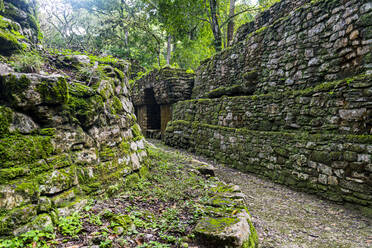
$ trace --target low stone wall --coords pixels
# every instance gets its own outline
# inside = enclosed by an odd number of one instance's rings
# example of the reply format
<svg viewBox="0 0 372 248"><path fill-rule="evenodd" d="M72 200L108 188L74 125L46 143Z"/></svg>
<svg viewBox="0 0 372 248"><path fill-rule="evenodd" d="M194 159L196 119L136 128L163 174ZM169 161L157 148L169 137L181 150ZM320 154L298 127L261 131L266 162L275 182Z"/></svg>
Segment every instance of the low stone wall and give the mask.
<svg viewBox="0 0 372 248"><path fill-rule="evenodd" d="M284 91L290 89L305 89L326 81L331 81L364 73L371 73L372 53L372 35L371 31L372 19L372 3L367 0L354 0L346 1L321 0L313 1L298 8L282 18L247 35L245 39L231 47L203 62L196 72L195 86L193 90L192 98L202 98L209 97L213 90L217 90L226 95L243 95L260 94L270 92ZM238 93L233 92L239 86Z"/></svg>
<svg viewBox="0 0 372 248"><path fill-rule="evenodd" d="M15 235L34 229L42 228L50 224L60 215L65 215L87 203L88 195L114 191L123 185L125 177L141 167L141 162L146 156L145 143L135 116L133 106L129 99L128 81L126 73L110 66L99 64L102 75L90 87L83 83L56 75L46 75L27 73L16 73L6 66L7 71L2 70L0 74L0 236ZM84 68L95 66L89 63L89 59L86 55ZM76 69L84 64L79 64Z"/></svg>
<svg viewBox="0 0 372 248"><path fill-rule="evenodd" d="M255 131L202 124L197 122L189 122L180 120L168 123L165 140L168 145L186 149L213 158L217 161L245 172L250 172L267 177L275 181L295 188L314 193L334 201L345 202L356 204L372 216L372 135L352 135L316 134L312 135L307 133L271 132Z"/></svg>
<svg viewBox="0 0 372 248"><path fill-rule="evenodd" d="M305 131L321 133L330 132L337 133L372 134L372 125L371 121L372 115L372 75L363 75L357 77L331 82L320 84L314 88L298 91L289 91L250 96L226 97L215 99L199 99L180 102L175 104L173 108L173 116L174 120L196 121L205 124L215 125L234 128L246 128L251 130L274 131L282 130L299 131Z"/></svg>

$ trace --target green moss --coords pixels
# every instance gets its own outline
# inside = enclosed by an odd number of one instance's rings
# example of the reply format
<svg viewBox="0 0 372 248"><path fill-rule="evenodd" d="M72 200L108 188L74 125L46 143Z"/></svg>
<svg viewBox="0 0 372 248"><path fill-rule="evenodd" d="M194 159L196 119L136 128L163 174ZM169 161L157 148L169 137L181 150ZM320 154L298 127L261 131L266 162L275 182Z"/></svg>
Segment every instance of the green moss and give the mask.
<svg viewBox="0 0 372 248"><path fill-rule="evenodd" d="M9 74L11 75L6 75L0 78L0 90L1 88L0 96L12 103L16 101L16 97L22 95L23 92L28 89L31 83L30 79L25 75L18 77L13 74Z"/></svg>
<svg viewBox="0 0 372 248"><path fill-rule="evenodd" d="M116 68L114 68L114 70L120 80L123 82L125 79L126 78L124 72L123 72L120 70Z"/></svg>
<svg viewBox="0 0 372 248"><path fill-rule="evenodd" d="M223 217L219 218L206 218L200 221L195 230L197 232L209 234L218 233L224 231L226 227L228 227L235 224L239 222L239 218L227 217Z"/></svg>
<svg viewBox="0 0 372 248"><path fill-rule="evenodd" d="M104 106L103 99L100 95L94 95L88 98L84 98L76 96L73 94L71 94L65 107L72 121L77 120L81 125L85 127L91 125L94 118L96 116L103 111Z"/></svg>
<svg viewBox="0 0 372 248"><path fill-rule="evenodd" d="M125 154L129 154L131 153L130 144L126 141L124 141L120 143L119 147L122 153Z"/></svg>
<svg viewBox="0 0 372 248"><path fill-rule="evenodd" d="M71 95L75 96L76 97L87 98L93 96L95 93L95 91L89 87L85 85L75 82L70 84L69 84L68 88Z"/></svg>
<svg viewBox="0 0 372 248"><path fill-rule="evenodd" d="M54 128L43 128L45 129L40 129L39 132L40 135L45 136L55 136L56 133L56 129Z"/></svg>
<svg viewBox="0 0 372 248"><path fill-rule="evenodd" d="M112 113L114 114L118 114L123 112L123 107L122 103L118 97L116 96L113 97L112 108Z"/></svg>
<svg viewBox="0 0 372 248"><path fill-rule="evenodd" d="M250 226L250 235L249 240L244 242L242 246L242 248L254 248L258 247L259 241L258 237L257 232L252 223L250 222L252 221L248 221Z"/></svg>
<svg viewBox="0 0 372 248"><path fill-rule="evenodd" d="M103 162L113 160L116 156L116 152L113 147L107 147L105 146L104 148L103 146L99 152L99 156L102 162L103 160Z"/></svg>
<svg viewBox="0 0 372 248"><path fill-rule="evenodd" d="M16 50L22 50L25 48L24 47L20 41L25 39L25 37L20 34L17 29L16 26L11 23L7 21L0 15L0 46L0 54L9 55L15 51Z"/></svg>
<svg viewBox="0 0 372 248"><path fill-rule="evenodd" d="M61 77L57 81L47 82L42 82L41 84L37 85L37 90L41 95L42 98L44 103L51 104L63 104L67 102L69 94L67 83L66 79Z"/></svg>
<svg viewBox="0 0 372 248"><path fill-rule="evenodd" d="M212 98L218 98L225 95L228 96L240 94L244 93L244 90L243 86L239 85L231 85L233 86L224 87L220 87L207 93L207 97Z"/></svg>
<svg viewBox="0 0 372 248"><path fill-rule="evenodd" d="M51 137L47 136L31 136L11 135L0 140L0 166L4 168L11 168L16 166L21 167L29 167L29 164L41 159L49 157L53 153L54 149L51 141Z"/></svg>
<svg viewBox="0 0 372 248"><path fill-rule="evenodd" d="M199 129L203 129L218 130L235 133L237 135L242 135L246 137L251 137L272 136L271 140L272 139L276 139L276 137L284 137L290 140L298 140L302 141L304 140L320 142L320 141L335 142L347 142L363 144L370 144L372 141L372 135L350 135L328 134L310 134L306 132L296 132L296 133L281 131L259 131L251 130L244 128L232 128L221 126L205 124L194 121L195 122L191 122L183 120L177 120L168 123L167 131L181 128L184 129L188 129L196 131Z"/></svg>
<svg viewBox="0 0 372 248"><path fill-rule="evenodd" d="M129 175L125 178L125 186L129 188L136 188L138 183L140 180L140 178L138 174L136 173Z"/></svg>
<svg viewBox="0 0 372 248"><path fill-rule="evenodd" d="M11 180L15 179L15 178L27 175L29 171L27 168L19 167L21 168L12 168L0 169L0 183L3 184L8 181Z"/></svg>
<svg viewBox="0 0 372 248"><path fill-rule="evenodd" d="M24 183L17 184L15 190L17 192L27 196L35 196L38 192L38 185L33 182L22 182Z"/></svg>
<svg viewBox="0 0 372 248"><path fill-rule="evenodd" d="M131 128L133 135L134 138L141 138L143 137L141 131L140 126L137 124L136 124L131 127Z"/></svg>
<svg viewBox="0 0 372 248"><path fill-rule="evenodd" d="M12 121L13 113L11 109L3 106L0 106L0 138L7 135L9 132L9 128Z"/></svg>

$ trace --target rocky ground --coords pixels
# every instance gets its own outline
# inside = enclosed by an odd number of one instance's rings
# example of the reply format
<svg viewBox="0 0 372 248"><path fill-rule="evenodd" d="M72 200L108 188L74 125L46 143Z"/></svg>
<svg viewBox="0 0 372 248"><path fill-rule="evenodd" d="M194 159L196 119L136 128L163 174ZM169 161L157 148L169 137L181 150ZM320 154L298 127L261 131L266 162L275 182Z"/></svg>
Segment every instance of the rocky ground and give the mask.
<svg viewBox="0 0 372 248"><path fill-rule="evenodd" d="M248 196L247 206L253 217L253 222L258 233L261 248L305 248L309 247L324 248L372 248L372 219L364 216L358 211L346 207L305 193L294 191L286 187L258 177L250 174L242 173L236 170L227 168L212 161L188 153L184 151L183 153L210 164L217 168L216 172L219 178L228 183L232 183L240 186L242 192ZM158 142L154 141L159 147L171 152L176 151L172 148L166 147Z"/></svg>

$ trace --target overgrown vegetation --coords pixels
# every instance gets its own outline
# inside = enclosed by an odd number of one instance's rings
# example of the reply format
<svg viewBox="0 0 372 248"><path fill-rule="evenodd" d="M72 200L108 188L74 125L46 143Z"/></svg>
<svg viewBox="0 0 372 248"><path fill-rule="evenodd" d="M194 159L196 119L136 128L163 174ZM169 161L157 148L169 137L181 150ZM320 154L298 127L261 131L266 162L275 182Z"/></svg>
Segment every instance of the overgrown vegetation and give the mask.
<svg viewBox="0 0 372 248"><path fill-rule="evenodd" d="M187 247L195 241L193 230L197 222L207 211L204 205L211 200L208 188L217 183L214 178L207 179L189 168L190 158L180 154L167 153L155 148L148 149L149 157L145 166L137 173L126 177L125 187L115 188L115 195L104 199L92 199L81 211L65 217L59 217L55 222L55 227L49 227L41 231L32 231L10 240L0 240L0 247L14 248L23 247L70 247L88 245L96 245L103 247Z"/></svg>
<svg viewBox="0 0 372 248"><path fill-rule="evenodd" d="M12 56L9 61L15 71L19 72L28 73L39 73L44 64L45 63L43 57L36 51L30 51L28 52L21 52Z"/></svg>

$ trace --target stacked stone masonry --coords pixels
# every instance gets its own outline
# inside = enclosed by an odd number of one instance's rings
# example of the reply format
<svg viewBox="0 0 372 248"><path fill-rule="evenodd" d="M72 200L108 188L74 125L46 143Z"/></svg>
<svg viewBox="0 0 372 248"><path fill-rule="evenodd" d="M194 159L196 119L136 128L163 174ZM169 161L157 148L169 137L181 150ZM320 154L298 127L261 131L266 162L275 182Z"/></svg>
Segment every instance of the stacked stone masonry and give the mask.
<svg viewBox="0 0 372 248"><path fill-rule="evenodd" d="M251 130L274 131L308 131L313 133L320 132L346 133L353 134L372 134L372 125L371 121L372 113L372 75L362 75L362 76L331 82L321 84L315 87L304 90L280 92L273 92L268 94L249 96L227 97L212 99L191 100L178 103L174 105L173 116L174 120L183 120L200 123L235 128L246 128Z"/></svg>
<svg viewBox="0 0 372 248"><path fill-rule="evenodd" d="M296 89L303 89L314 86L325 81L331 81L357 75L362 73L371 72L372 56L372 38L371 27L372 23L371 2L367 0L356 0L344 1L326 0L312 1L308 0L306 4L292 11L288 15L277 20L271 24L265 24L259 29L247 35L245 39L202 63L197 72L193 94L193 98L207 97L213 90L219 90L223 88L241 86L240 94L260 94L275 91L284 91L289 88ZM284 0L282 4L293 0Z"/></svg>
<svg viewBox="0 0 372 248"><path fill-rule="evenodd" d="M132 97L139 123L145 134L149 137L156 138L160 138L160 132L164 133L168 122L172 119L172 114L171 105L179 101L190 99L194 83L195 74L184 70L167 67L158 70L155 69L135 82L132 91Z"/></svg>
<svg viewBox="0 0 372 248"><path fill-rule="evenodd" d="M129 99L128 70L122 67L126 63L118 61L117 68L103 64L99 65L106 73L96 80L90 87L83 83L57 75L46 75L31 73L16 73L11 68L0 63L2 69L0 75L0 236L15 235L50 224L59 216L68 214L85 204L89 195L109 192L124 185L126 176L139 169L146 155L146 148L140 128L136 121L133 105ZM87 56L69 56L64 60L81 61L78 66L93 66Z"/></svg>
<svg viewBox="0 0 372 248"><path fill-rule="evenodd" d="M349 135L315 134L301 133L252 131L244 128L240 129L209 125L179 120L169 123L165 139L168 145L179 147L213 158L231 167L236 168L244 172L250 172L267 177L277 182L291 186L295 188L314 193L329 199L340 202L344 201L360 205L368 213L372 207L372 137L368 135L363 136Z"/></svg>
<svg viewBox="0 0 372 248"><path fill-rule="evenodd" d="M372 115L372 38L371 34L372 18L372 3L366 0L348 1L321 0L315 1L291 1L283 0L259 16L257 20L240 28L236 37L234 45L202 63L197 72L191 100L176 103L173 107L173 121L168 124L165 137L166 144L187 149L210 157L229 166L270 178L275 181L295 188L314 193L335 201L350 203L364 210L366 214L372 215ZM290 6L283 14L276 15L274 10L286 6Z"/></svg>

